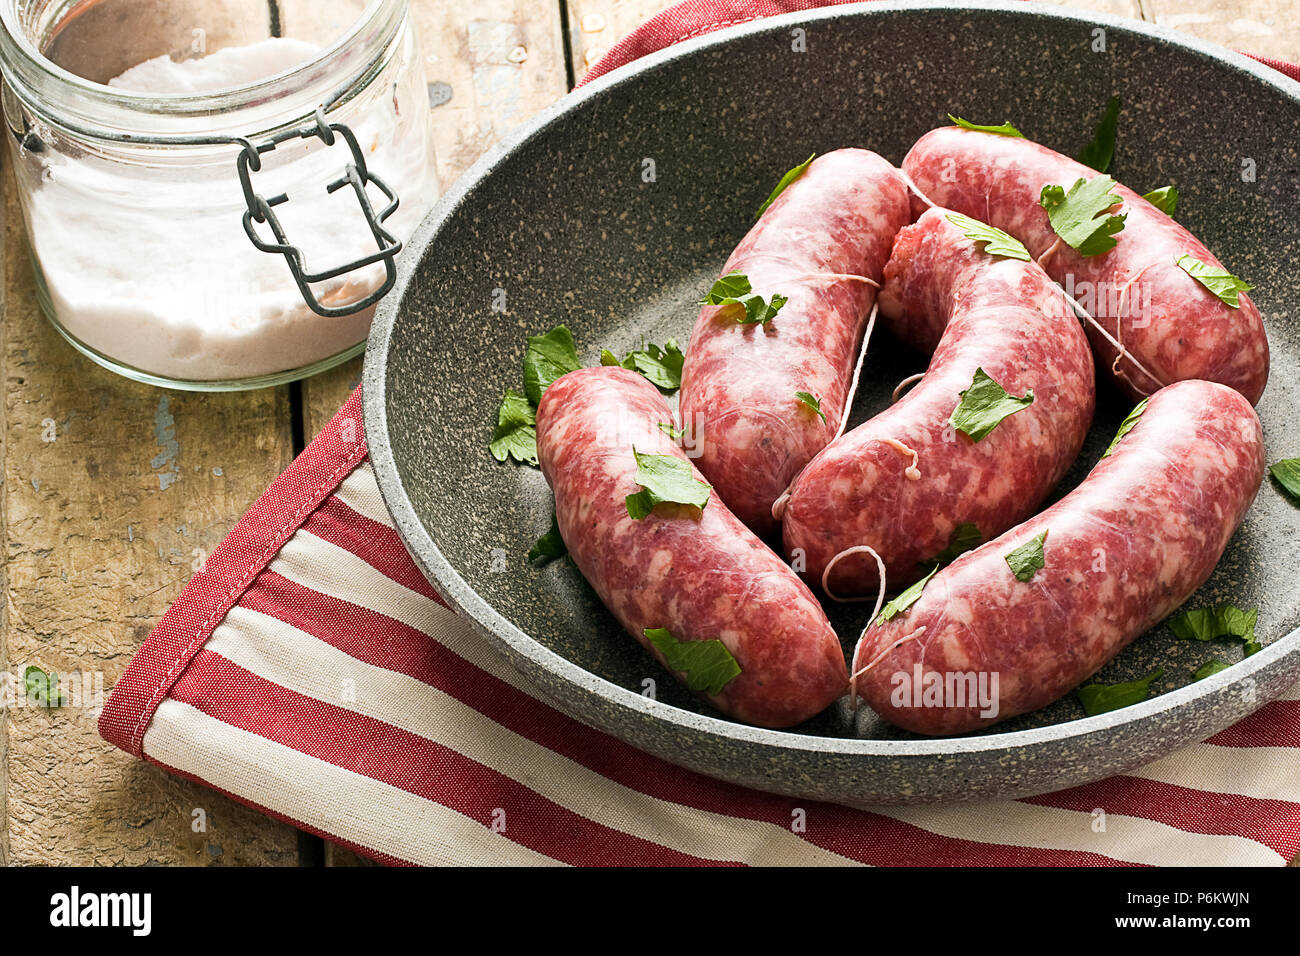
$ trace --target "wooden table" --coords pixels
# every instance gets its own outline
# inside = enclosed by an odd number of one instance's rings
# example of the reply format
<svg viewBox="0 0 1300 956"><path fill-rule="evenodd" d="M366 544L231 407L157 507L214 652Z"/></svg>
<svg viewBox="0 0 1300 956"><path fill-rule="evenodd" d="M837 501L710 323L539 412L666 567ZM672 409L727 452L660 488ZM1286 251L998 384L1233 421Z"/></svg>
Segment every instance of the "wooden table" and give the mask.
<svg viewBox="0 0 1300 956"><path fill-rule="evenodd" d="M102 370L78 355L60 339L38 308L11 175L6 176L2 350L5 367L3 510L5 604L0 611L0 672L20 674L30 663L57 672L102 672L107 691L189 577L251 503L328 420L359 380L360 360L296 386L225 395L177 393L138 385ZM348 865L358 859L114 749L98 737L93 712L22 708L6 711L0 724L0 864L211 864ZM669 0L411 0L424 51L443 183L450 183L513 125L562 96L619 37L669 4ZM1158 22L1243 50L1300 61L1295 0L1077 0L1073 4Z"/></svg>

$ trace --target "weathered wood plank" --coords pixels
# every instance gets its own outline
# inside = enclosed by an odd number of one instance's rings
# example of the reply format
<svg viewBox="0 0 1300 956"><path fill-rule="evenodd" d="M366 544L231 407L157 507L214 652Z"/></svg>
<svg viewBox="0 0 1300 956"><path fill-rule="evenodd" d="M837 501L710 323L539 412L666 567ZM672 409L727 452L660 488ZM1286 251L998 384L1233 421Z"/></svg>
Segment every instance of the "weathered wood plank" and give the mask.
<svg viewBox="0 0 1300 956"><path fill-rule="evenodd" d="M1142 0L1143 10L1148 20L1242 51L1293 61L1300 60L1300 31L1297 19L1297 8L1292 0L1161 0Z"/></svg>
<svg viewBox="0 0 1300 956"><path fill-rule="evenodd" d="M440 178L445 188L512 127L562 95L567 89L563 44L563 27L558 0L479 0L471 5L417 1L412 4L413 21L421 43L435 124L434 138ZM360 380L360 358L304 383L305 434L309 440L327 423Z"/></svg>
<svg viewBox="0 0 1300 956"><path fill-rule="evenodd" d="M288 406L284 389L215 397L174 393L139 385L100 369L73 351L44 318L37 303L12 176L7 176L5 228L5 415L4 502L7 592L4 670L20 679L29 664L62 674L87 673L107 691L192 572L290 458ZM98 737L94 709L69 706L54 710L23 707L6 709L7 858L10 863L97 864L297 863L295 831L117 751ZM196 809L201 810L207 832L195 832Z"/></svg>
<svg viewBox="0 0 1300 956"><path fill-rule="evenodd" d="M673 0L568 0L569 17L568 26L575 76L579 80L614 44L644 21L672 5Z"/></svg>

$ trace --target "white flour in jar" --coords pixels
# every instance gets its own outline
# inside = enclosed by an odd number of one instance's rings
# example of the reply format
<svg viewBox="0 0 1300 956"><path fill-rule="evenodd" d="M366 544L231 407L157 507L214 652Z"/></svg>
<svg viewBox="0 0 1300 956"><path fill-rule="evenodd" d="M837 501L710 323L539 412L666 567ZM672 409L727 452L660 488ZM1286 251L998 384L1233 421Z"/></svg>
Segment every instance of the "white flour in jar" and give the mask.
<svg viewBox="0 0 1300 956"><path fill-rule="evenodd" d="M344 351L365 337L374 309L343 318L321 318L306 305L282 256L256 250L242 227L243 197L236 174L236 148L217 148L200 164L160 152L149 168L89 157L48 166L42 184L31 192L29 232L54 311L65 331L82 343L116 361L164 378L195 381L248 379L311 365ZM294 140L268 155L264 172L254 173L254 189L268 197L287 190L291 201L276 208L290 241L303 249L309 271L320 272L376 250L351 187L327 196L324 185L340 176L350 156L342 143L327 148L317 140ZM404 241L438 193L426 122L414 131L398 102L423 104L422 90L372 90L368 101L342 119L353 128L371 169L393 187L403 202L384 227ZM109 83L138 92L200 92L239 86L283 72L311 58L319 48L297 40L276 38L178 63L162 57L139 64ZM360 297L383 281L381 265L313 287L326 304L341 304ZM377 211L384 203L377 186L369 190ZM254 225L264 239L273 240L269 224Z"/></svg>

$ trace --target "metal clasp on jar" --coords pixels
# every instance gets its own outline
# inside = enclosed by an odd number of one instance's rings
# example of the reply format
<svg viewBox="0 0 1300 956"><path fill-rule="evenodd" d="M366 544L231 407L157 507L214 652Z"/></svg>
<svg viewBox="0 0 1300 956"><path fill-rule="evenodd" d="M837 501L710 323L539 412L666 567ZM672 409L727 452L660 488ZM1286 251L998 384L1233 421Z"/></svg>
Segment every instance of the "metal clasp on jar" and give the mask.
<svg viewBox="0 0 1300 956"><path fill-rule="evenodd" d="M327 122L323 107L316 109L314 125L282 132L258 144L244 138L237 140L243 147L238 158L238 171L247 209L243 217L244 228L253 244L261 251L283 255L305 301L314 312L325 317L338 317L353 314L375 304L391 290L396 280L395 258L404 245L382 225L399 207L399 197L382 179L368 170L364 155L352 130L345 124ZM308 273L302 250L290 242L273 208L288 202L287 192L268 199L254 192L251 174L262 169L262 155L293 139L318 138L328 146L336 144L336 134L344 139L352 154L352 162L345 166L344 175L327 186L327 192L332 194L347 185L351 185L378 247L376 252L324 272ZM385 264L385 281L362 299L342 306L325 306L312 290L311 286L381 262ZM377 214L367 192L369 183L374 183L386 196L388 204ZM269 224L276 242L267 242L257 232L254 222Z"/></svg>

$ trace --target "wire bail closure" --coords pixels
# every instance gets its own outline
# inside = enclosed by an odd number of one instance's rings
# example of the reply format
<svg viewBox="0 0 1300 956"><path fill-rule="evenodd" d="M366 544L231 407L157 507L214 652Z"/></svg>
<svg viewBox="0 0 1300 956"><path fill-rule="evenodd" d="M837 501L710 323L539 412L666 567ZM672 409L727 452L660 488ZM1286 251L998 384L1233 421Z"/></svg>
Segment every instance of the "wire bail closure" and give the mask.
<svg viewBox="0 0 1300 956"><path fill-rule="evenodd" d="M395 258L404 244L381 225L397 210L400 201L395 192L379 177L368 170L364 154L352 130L346 124L326 122L324 107L317 107L314 125L281 132L258 144L241 137L235 141L243 147L238 158L238 171L247 209L243 217L244 228L254 246L261 251L283 255L305 301L314 312L325 317L339 317L353 314L374 305L393 288L396 278ZM289 201L288 193L282 193L269 199L255 192L252 183L252 174L262 169L262 155L291 140L317 138L330 147L337 142L336 134L342 137L350 149L353 161L345 166L344 175L327 186L327 193L332 194L347 185L351 186L378 247L377 251L347 264L319 273L308 273L302 251L289 241L274 208ZM310 288L312 284L330 280L381 261L385 263L385 280L377 289L358 301L341 306L325 306ZM389 203L376 213L366 187L375 183ZM257 232L254 222L269 224L276 241L267 243Z"/></svg>

